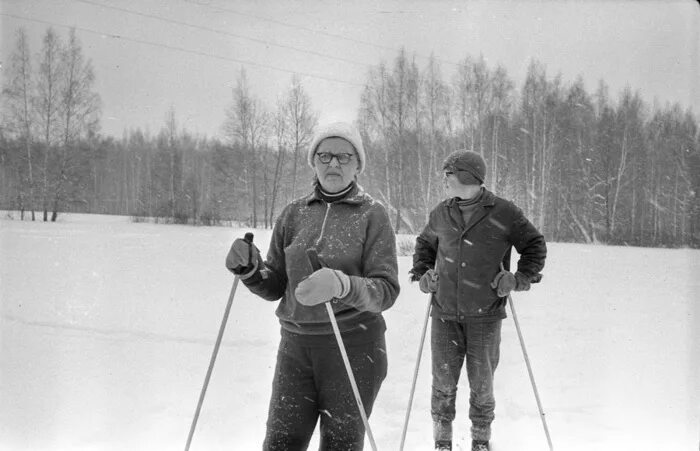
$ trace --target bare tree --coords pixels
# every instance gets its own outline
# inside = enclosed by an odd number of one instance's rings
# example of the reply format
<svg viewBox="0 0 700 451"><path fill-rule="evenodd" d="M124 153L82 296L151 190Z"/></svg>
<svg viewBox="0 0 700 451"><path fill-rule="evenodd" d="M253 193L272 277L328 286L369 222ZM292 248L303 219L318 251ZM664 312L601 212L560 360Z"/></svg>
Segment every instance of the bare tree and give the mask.
<svg viewBox="0 0 700 451"><path fill-rule="evenodd" d="M613 126L612 133L612 145L608 148L605 163L605 174L606 234L607 240L617 240L617 230L619 219L618 211L623 194L623 190L626 184L632 181L629 169L631 165L634 153L640 151L641 128L643 124L643 106L640 96L627 88L623 91L620 101L612 119Z"/></svg>
<svg viewBox="0 0 700 451"><path fill-rule="evenodd" d="M210 205L211 190L211 166L202 148L203 144L203 140L183 130L181 140L183 151L183 170L181 194L180 193L183 214L190 218L193 224L210 223L213 218L202 218L208 214L204 211L206 207Z"/></svg>
<svg viewBox="0 0 700 451"><path fill-rule="evenodd" d="M533 217L537 227L541 230L545 230L546 216L547 212L546 203L551 190L549 183L554 156L554 152L557 137L555 109L561 101L560 77L556 77L551 83L547 78L545 69L543 65L534 61L530 64L522 92L521 107L521 115L522 124L521 131L524 135L522 150L524 154L524 173L527 190L527 195L524 201L527 213Z"/></svg>
<svg viewBox="0 0 700 451"><path fill-rule="evenodd" d="M281 181L281 175L284 164L285 151L287 144L286 138L287 132L285 117L285 108L284 101L280 99L277 106L277 110L272 122L272 129L274 134L276 150L275 166L272 184L269 220L270 224L274 224L274 219L275 207ZM295 174L294 170L292 175L294 180Z"/></svg>
<svg viewBox="0 0 700 451"><path fill-rule="evenodd" d="M390 177L391 161L391 149L387 142L387 133L389 129L391 120L389 116L391 107L388 80L390 76L384 62L381 62L378 67L370 70L366 84L361 97L359 120L361 132L367 145L371 147L373 143L378 143L382 150L383 160L380 174L370 173L370 177L380 179L384 183L377 188L388 208L391 209L394 201L392 181ZM374 168L368 168L370 172Z"/></svg>
<svg viewBox="0 0 700 451"><path fill-rule="evenodd" d="M233 92L233 103L226 112L226 119L224 125L224 131L232 142L240 142L247 151L248 158L244 166L247 175L246 179L249 186L252 215L251 227L256 227L258 222L257 206L258 202L257 179L257 151L262 143L266 138L268 122L267 115L259 101L254 97L248 84L245 69L242 68Z"/></svg>
<svg viewBox="0 0 700 451"><path fill-rule="evenodd" d="M588 243L597 242L597 234L594 211L595 207L595 191L598 180L594 172L593 160L595 157L593 152L595 127L595 115L593 103L583 86L583 80L579 77L569 89L560 115L563 129L563 144L559 151L561 155L557 160L555 180L555 189L558 193L560 199L553 199L554 203L565 208L555 208L553 212L556 218L556 224L554 229L555 239L563 239L570 234Z"/></svg>
<svg viewBox="0 0 700 451"><path fill-rule="evenodd" d="M393 66L390 71L383 62L376 69L370 72L370 80L367 84L363 93L360 120L361 128L369 143L369 150L373 146L382 151L384 158L383 164L379 166L380 174L374 173L382 182L383 186L377 188L390 214L395 214L394 225L396 231L400 230L403 222L411 229L411 218L403 213L408 204L407 187L403 181L411 178L410 171L412 167L406 163L411 155L415 155L417 151L415 144L419 114L416 110L418 103L419 74L415 62L409 61L403 48L394 60Z"/></svg>
<svg viewBox="0 0 700 451"><path fill-rule="evenodd" d="M318 118L318 114L312 111L312 106L310 98L304 89L298 76L294 75L292 79L291 87L288 92L283 107L283 116L285 123L285 132L286 140L289 144L293 152L292 184L291 193L292 197L297 197L297 181L299 154L310 142L313 136L313 131L317 124Z"/></svg>
<svg viewBox="0 0 700 451"><path fill-rule="evenodd" d="M396 173L402 180L405 176L406 158L406 143L409 124L410 110L413 104L413 100L417 93L417 68L409 62L404 49L402 48L395 60L392 76L389 80L391 114L391 129L387 132L393 138L390 142L395 146L395 153L398 165ZM396 210L395 229L397 234L400 230L402 219L402 210L404 199L404 183L398 183L397 199L394 206Z"/></svg>
<svg viewBox="0 0 700 451"><path fill-rule="evenodd" d="M52 221L56 220L60 204L64 199L67 180L77 168L77 146L81 138L97 131L99 125L100 99L99 95L93 91L95 76L91 61L84 58L81 45L76 36L75 29L71 29L67 45L60 54L60 61L62 77L60 88L60 118L62 127L58 171L54 184Z"/></svg>
<svg viewBox="0 0 700 451"><path fill-rule="evenodd" d="M39 68L37 80L37 94L33 101L37 112L37 122L43 142L43 163L41 169L43 178L42 197L43 220L48 222L49 197L51 193L50 158L59 139L60 133L60 119L61 85L63 74L60 59L63 46L59 37L51 27L46 32L42 41L42 49L39 55Z"/></svg>
<svg viewBox="0 0 700 451"><path fill-rule="evenodd" d="M179 213L178 203L180 190L179 189L182 170L182 164L181 151L179 148L177 122L174 108L172 105L166 115L165 127L164 130L168 155L169 168L168 187L170 216L174 221Z"/></svg>
<svg viewBox="0 0 700 451"><path fill-rule="evenodd" d="M511 119L511 114L513 98L513 91L514 87L513 82L509 79L506 71L502 66L498 66L491 75L490 88L491 109L490 111L491 119L491 145L489 151L489 175L486 180L493 186L500 186L499 177L502 159L506 157L501 149L503 146L501 142L501 136L507 132L507 128Z"/></svg>
<svg viewBox="0 0 700 451"><path fill-rule="evenodd" d="M445 151L443 143L445 137L448 133L446 129L450 112L449 88L443 83L439 65L432 54L421 78L421 91L420 96L422 100L421 109L423 110L427 129L427 140L424 151L420 153L417 167L425 216L426 220L428 214L434 203L434 198L440 188L440 179L436 179L436 174L439 169L439 165L445 155Z"/></svg>
<svg viewBox="0 0 700 451"><path fill-rule="evenodd" d="M35 220L34 201L34 191L35 187L33 161L32 155L34 112L31 105L32 95L32 75L31 58L26 33L23 28L19 28L16 33L16 45L15 50L11 56L7 70L6 84L2 87L4 120L5 124L20 141L23 145L26 161L26 186L27 194L25 198L25 190L24 177L20 183L19 195L21 216L23 220L25 206L30 209L32 222Z"/></svg>
<svg viewBox="0 0 700 451"><path fill-rule="evenodd" d="M462 129L462 138L461 147L470 149L483 155L484 143L484 120L490 109L491 97L490 74L482 55L476 61L467 56L459 65L453 81L453 88L457 101L459 122Z"/></svg>

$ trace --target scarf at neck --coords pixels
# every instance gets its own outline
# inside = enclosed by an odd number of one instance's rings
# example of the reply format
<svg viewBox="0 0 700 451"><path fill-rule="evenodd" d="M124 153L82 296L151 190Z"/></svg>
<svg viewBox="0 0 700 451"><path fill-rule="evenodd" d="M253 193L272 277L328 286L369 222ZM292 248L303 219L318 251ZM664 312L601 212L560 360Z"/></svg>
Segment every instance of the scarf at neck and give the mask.
<svg viewBox="0 0 700 451"><path fill-rule="evenodd" d="M463 199L459 197L456 197L457 202L460 207L465 206L467 206L475 204L479 202L483 196L484 192L484 188L482 187L474 197L467 199Z"/></svg>
<svg viewBox="0 0 700 451"><path fill-rule="evenodd" d="M335 193L331 193L324 190L318 182L316 184L316 192L319 197L326 202L330 203L338 201L342 199L346 198L356 185L356 184L353 180L347 187L340 191Z"/></svg>

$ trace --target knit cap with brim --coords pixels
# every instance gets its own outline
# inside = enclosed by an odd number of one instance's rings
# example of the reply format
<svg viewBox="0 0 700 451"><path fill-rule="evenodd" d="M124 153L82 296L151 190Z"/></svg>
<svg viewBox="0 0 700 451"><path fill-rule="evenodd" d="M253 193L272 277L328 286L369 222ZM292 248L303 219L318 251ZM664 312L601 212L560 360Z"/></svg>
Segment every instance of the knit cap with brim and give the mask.
<svg viewBox="0 0 700 451"><path fill-rule="evenodd" d="M336 122L319 127L314 137L309 146L307 160L310 167L314 168L314 157L318 147L324 139L335 137L347 140L354 148L357 153L358 163L359 163L358 174L363 173L366 162L366 158L364 148L362 143L362 139L356 127L348 123L342 122Z"/></svg>
<svg viewBox="0 0 700 451"><path fill-rule="evenodd" d="M443 170L454 172L460 182L465 185L480 185L484 183L486 169L486 165L482 156L477 152L466 150L459 150L448 155L445 160L443 166Z"/></svg>

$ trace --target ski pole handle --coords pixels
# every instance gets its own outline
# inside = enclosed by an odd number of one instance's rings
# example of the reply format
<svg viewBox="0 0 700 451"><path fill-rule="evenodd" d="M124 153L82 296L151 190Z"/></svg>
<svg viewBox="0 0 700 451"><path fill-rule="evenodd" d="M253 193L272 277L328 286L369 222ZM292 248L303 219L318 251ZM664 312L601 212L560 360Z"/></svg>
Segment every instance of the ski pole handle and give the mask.
<svg viewBox="0 0 700 451"><path fill-rule="evenodd" d="M317 250L314 248L310 248L306 250L307 257L311 266L313 271L316 271L322 268L322 266L320 262Z"/></svg>

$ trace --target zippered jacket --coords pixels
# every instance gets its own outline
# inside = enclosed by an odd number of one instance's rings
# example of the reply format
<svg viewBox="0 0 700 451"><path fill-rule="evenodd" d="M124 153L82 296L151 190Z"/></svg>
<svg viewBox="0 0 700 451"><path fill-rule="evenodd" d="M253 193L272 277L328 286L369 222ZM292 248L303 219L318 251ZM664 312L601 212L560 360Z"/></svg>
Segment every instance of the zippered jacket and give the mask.
<svg viewBox="0 0 700 451"><path fill-rule="evenodd" d="M260 276L244 282L251 291L269 301L281 300L276 312L283 328L291 332L302 334L333 334L332 328L326 307L322 304L314 306L305 306L296 300L294 292L299 282L313 272L306 253L307 248L315 248L323 266L342 271L350 277L351 289L345 298L334 300L331 304L341 331L374 327L380 322L382 330L385 326L381 313L393 305L399 293L398 270L395 236L386 209L357 185L348 196L336 202L328 203L320 199L315 191L306 197L294 201L285 207L275 224L264 268Z"/></svg>
<svg viewBox="0 0 700 451"><path fill-rule="evenodd" d="M511 247L515 247L520 255L516 269L531 281L535 280L544 266L547 251L544 237L514 204L484 189L475 211L466 225L455 197L437 204L430 214L428 223L417 239L413 259L412 280L418 280L429 269L434 268L438 275L437 292L432 295L433 308L432 315L443 319L463 322L492 320L506 317L505 306L507 298L499 298L495 290L490 285L500 270L501 262L506 270L510 270Z"/></svg>

